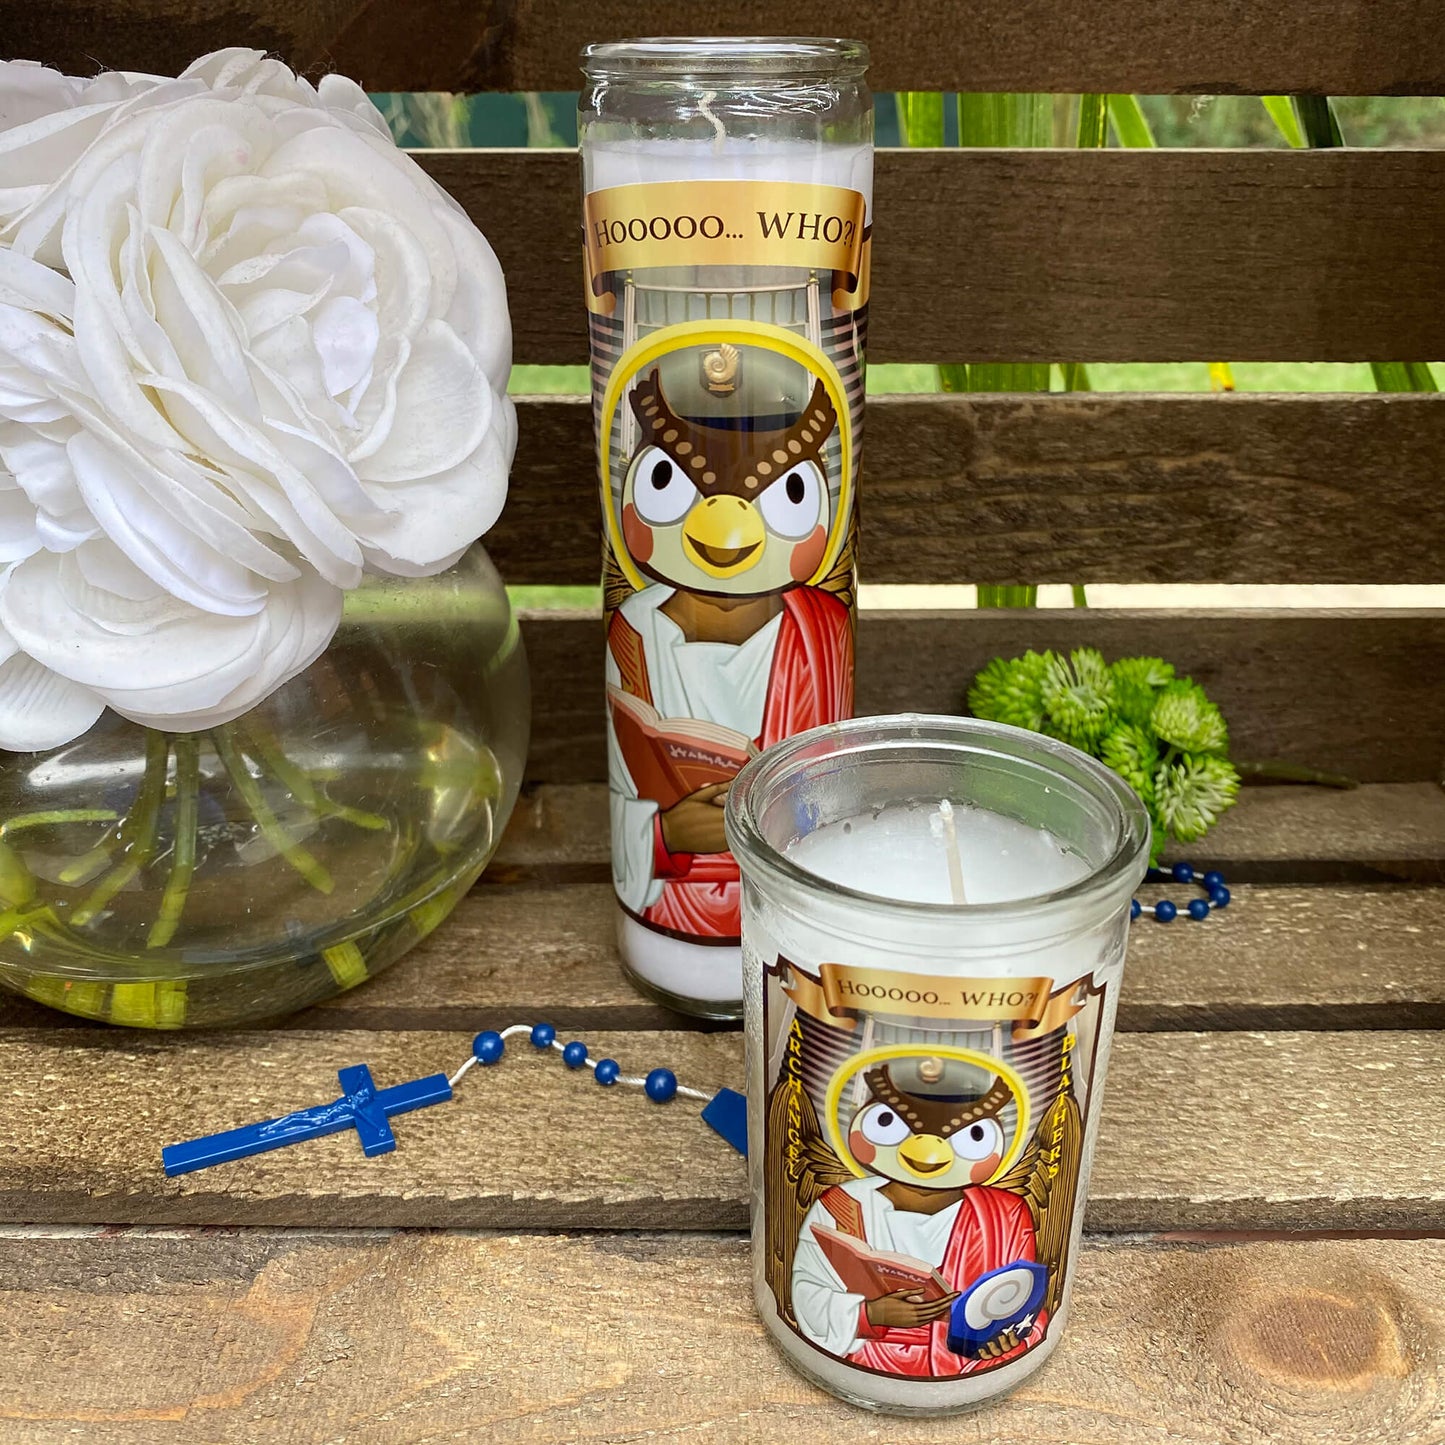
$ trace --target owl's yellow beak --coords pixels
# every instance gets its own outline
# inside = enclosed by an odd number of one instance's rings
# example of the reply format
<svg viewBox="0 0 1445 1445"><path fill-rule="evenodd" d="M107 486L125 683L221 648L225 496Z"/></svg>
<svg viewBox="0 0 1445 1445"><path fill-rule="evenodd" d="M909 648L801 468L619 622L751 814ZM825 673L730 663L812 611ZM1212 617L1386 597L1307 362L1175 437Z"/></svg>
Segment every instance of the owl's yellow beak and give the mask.
<svg viewBox="0 0 1445 1445"><path fill-rule="evenodd" d="M706 497L693 507L684 522L682 536L685 554L708 576L721 579L738 575L755 565L762 555L766 536L763 521L756 507L744 499L726 495Z"/></svg>
<svg viewBox="0 0 1445 1445"><path fill-rule="evenodd" d="M945 1139L933 1134L911 1135L899 1146L898 1157L903 1166L917 1177L927 1178L948 1168L955 1160L955 1152Z"/></svg>

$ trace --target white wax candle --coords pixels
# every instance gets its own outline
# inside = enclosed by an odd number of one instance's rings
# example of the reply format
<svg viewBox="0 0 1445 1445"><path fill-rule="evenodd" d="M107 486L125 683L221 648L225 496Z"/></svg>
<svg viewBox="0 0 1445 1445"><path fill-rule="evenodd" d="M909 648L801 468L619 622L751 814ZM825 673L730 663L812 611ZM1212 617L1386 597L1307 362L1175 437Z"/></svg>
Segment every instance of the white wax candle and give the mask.
<svg viewBox="0 0 1445 1445"><path fill-rule="evenodd" d="M938 804L899 805L824 826L791 844L786 851L791 861L826 880L870 894L909 902L950 903L949 852L946 832L937 826ZM952 804L962 880L969 904L997 903L1050 893L1086 877L1090 866L1047 831L971 804Z"/></svg>
<svg viewBox="0 0 1445 1445"><path fill-rule="evenodd" d="M710 140L634 139L590 143L584 155L588 191L647 182L691 180L779 180L851 188L871 199L873 158L872 145L819 145L812 142L718 136Z"/></svg>

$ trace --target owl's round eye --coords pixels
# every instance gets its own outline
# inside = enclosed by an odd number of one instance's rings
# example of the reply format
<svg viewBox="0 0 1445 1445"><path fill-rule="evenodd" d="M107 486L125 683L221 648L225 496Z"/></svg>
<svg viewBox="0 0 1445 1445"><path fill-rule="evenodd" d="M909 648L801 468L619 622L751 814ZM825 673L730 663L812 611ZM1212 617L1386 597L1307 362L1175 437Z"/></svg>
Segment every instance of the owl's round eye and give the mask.
<svg viewBox="0 0 1445 1445"><path fill-rule="evenodd" d="M898 1145L908 1138L911 1131L908 1126L892 1109L880 1104L874 1104L865 1109L853 1126L871 1143L884 1146Z"/></svg>
<svg viewBox="0 0 1445 1445"><path fill-rule="evenodd" d="M648 446L635 460L632 471L634 505L642 520L653 525L668 525L680 521L698 499L699 493L678 464L657 447Z"/></svg>
<svg viewBox="0 0 1445 1445"><path fill-rule="evenodd" d="M977 1161L1003 1151L1003 1131L994 1118L986 1118L960 1129L949 1140L958 1156L966 1160Z"/></svg>
<svg viewBox="0 0 1445 1445"><path fill-rule="evenodd" d="M758 506L769 529L780 536L789 539L801 539L807 537L820 525L826 493L821 470L814 461L809 460L797 463L769 486L761 495Z"/></svg>

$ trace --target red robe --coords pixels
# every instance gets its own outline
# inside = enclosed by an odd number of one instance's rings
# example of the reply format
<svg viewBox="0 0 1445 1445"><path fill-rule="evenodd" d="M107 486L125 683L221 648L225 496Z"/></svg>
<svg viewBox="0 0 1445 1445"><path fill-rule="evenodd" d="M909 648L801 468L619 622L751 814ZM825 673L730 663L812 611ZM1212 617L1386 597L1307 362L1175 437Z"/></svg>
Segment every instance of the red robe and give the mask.
<svg viewBox="0 0 1445 1445"><path fill-rule="evenodd" d="M852 621L848 608L828 591L801 586L783 594L783 611L769 676L761 732L755 740L760 749L809 728L853 716L854 651ZM662 842L660 822L654 831L654 873L665 882L661 898L642 913L642 920L655 928L706 942L737 944L740 932L740 874L731 854L669 854ZM622 689L645 701L652 701L641 637L619 612L614 614L609 629L609 645L620 670Z"/></svg>
<svg viewBox="0 0 1445 1445"><path fill-rule="evenodd" d="M1011 1191L988 1186L966 1187L939 1270L953 1289L962 1291L987 1272L1020 1261L1035 1261L1035 1233L1026 1200ZM866 1304L859 1307L858 1338L863 1342L847 1357L851 1362L887 1373L920 1378L961 1376L985 1370L1017 1358L1044 1336L1048 1312L1041 1310L1020 1345L994 1359L970 1359L947 1349L948 1315L921 1327L906 1329L874 1327L866 1320ZM861 1207L844 1190L835 1186L825 1192L820 1200L842 1230L869 1244L863 1231Z"/></svg>

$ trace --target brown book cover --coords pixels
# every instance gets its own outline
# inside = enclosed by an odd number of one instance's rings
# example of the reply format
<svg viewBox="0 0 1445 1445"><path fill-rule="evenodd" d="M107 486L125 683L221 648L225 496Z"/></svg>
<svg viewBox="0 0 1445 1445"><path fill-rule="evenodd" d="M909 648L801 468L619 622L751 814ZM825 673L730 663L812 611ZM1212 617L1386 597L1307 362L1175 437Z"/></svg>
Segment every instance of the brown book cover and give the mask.
<svg viewBox="0 0 1445 1445"><path fill-rule="evenodd" d="M607 688L613 729L639 796L657 802L664 811L683 798L708 785L730 781L758 750L746 735L715 723L691 719L663 719L651 705L613 685Z"/></svg>
<svg viewBox="0 0 1445 1445"><path fill-rule="evenodd" d="M848 1292L858 1294L869 1300L906 1288L921 1290L925 1303L942 1299L955 1292L937 1269L914 1257L891 1251L877 1250L854 1238L830 1227L816 1224L811 1226L813 1235Z"/></svg>

